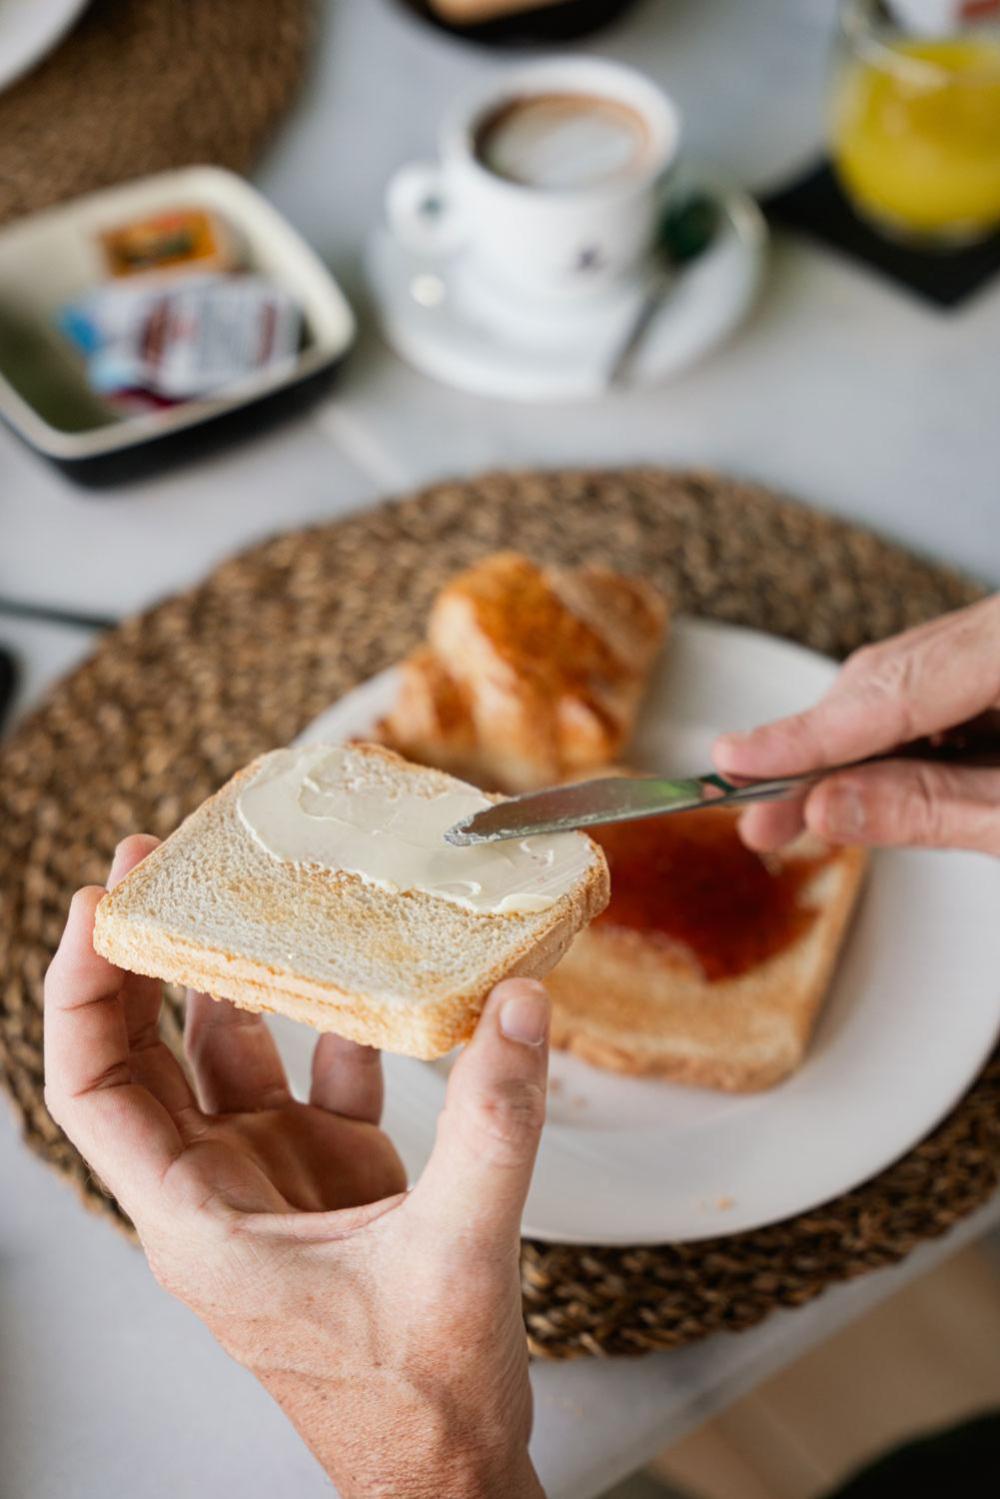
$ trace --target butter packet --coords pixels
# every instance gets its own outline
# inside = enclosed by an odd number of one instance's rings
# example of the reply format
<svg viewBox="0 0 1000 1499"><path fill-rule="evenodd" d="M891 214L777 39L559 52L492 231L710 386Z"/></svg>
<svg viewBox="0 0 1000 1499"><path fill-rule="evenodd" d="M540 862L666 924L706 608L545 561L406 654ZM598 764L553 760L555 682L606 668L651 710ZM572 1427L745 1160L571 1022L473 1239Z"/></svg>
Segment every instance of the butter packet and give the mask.
<svg viewBox="0 0 1000 1499"><path fill-rule="evenodd" d="M255 275L196 275L177 280L110 282L62 310L59 326L86 357L89 384L99 394L142 389L170 402L206 396L260 371L273 369L294 359L299 348L302 326L301 312L292 298L275 284Z"/></svg>

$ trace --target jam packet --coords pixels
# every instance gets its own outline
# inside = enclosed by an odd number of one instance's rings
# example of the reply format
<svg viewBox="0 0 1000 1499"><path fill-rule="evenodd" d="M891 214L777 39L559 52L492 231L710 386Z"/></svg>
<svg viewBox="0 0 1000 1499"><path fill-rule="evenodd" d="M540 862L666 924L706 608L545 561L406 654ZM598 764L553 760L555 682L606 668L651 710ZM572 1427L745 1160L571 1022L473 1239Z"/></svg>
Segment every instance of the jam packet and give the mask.
<svg viewBox="0 0 1000 1499"><path fill-rule="evenodd" d="M232 271L239 269L242 258L238 241L232 229L217 215L204 208L177 208L101 231L98 239L109 275L118 278L169 272Z"/></svg>

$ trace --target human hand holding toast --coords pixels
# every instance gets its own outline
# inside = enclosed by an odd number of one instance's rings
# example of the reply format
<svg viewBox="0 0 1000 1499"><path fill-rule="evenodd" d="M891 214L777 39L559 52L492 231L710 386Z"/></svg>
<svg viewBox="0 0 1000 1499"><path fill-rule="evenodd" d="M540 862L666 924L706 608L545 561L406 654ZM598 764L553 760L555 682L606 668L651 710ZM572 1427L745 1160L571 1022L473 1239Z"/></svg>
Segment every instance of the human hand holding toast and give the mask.
<svg viewBox="0 0 1000 1499"><path fill-rule="evenodd" d="M762 777L801 773L887 751L910 740L946 731L984 714L1000 710L1000 594L852 654L828 693L815 707L741 735L725 735L716 742L715 760L723 774ZM899 760L829 775L799 800L756 806L745 812L740 829L747 844L759 850L777 849L807 827L830 842L965 848L1000 855L1000 770Z"/></svg>
<svg viewBox="0 0 1000 1499"><path fill-rule="evenodd" d="M276 1048L261 1018L201 995L189 995L186 1047L194 1085L159 1035L160 984L117 968L92 950L93 915L104 890L95 886L78 892L45 985L46 1100L50 1111L133 1220L158 1281L197 1313L232 1357L258 1375L347 1499L375 1494L540 1496L542 1492L527 1455L531 1407L518 1271L520 1220L544 1118L549 1003L540 984L518 978L496 986L470 1043L452 1072L433 1155L417 1185L407 1194L403 1167L379 1123L383 1090L378 1053L329 1034L316 1044L309 1103L292 1099ZM154 848L157 840L133 836L118 848L108 884L117 883Z"/></svg>

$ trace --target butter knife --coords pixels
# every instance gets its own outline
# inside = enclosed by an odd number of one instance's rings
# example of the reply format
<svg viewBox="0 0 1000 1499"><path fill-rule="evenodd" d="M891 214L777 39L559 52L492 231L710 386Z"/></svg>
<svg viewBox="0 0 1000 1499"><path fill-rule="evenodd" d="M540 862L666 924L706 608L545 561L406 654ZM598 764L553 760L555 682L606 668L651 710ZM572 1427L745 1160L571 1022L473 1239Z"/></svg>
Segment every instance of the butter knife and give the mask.
<svg viewBox="0 0 1000 1499"><path fill-rule="evenodd" d="M710 806L748 804L759 801L775 801L802 794L810 785L838 771L903 758L970 766L1000 767L1000 732L981 737L970 731L956 730L934 741L923 739L882 754L801 774L772 779L728 778L714 772L692 777L615 776L581 782L505 799L458 822L443 835L450 844L460 846L562 832Z"/></svg>

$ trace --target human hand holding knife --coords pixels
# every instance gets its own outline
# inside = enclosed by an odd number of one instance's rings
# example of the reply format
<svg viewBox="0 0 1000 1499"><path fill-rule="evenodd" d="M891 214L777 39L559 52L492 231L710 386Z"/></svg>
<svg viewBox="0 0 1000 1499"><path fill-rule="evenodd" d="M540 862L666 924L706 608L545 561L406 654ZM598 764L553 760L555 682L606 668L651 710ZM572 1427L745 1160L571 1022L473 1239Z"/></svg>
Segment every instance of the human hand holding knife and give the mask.
<svg viewBox="0 0 1000 1499"><path fill-rule="evenodd" d="M778 848L807 826L831 841L965 847L1000 854L1000 595L854 654L845 665L830 691L814 708L740 736L722 736L715 748L720 770L691 778L616 776L554 788L501 802L456 825L446 836L456 844L570 830L708 805L774 803L749 810L743 830L747 842L760 849Z"/></svg>

